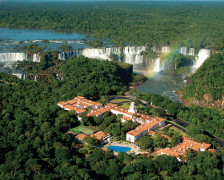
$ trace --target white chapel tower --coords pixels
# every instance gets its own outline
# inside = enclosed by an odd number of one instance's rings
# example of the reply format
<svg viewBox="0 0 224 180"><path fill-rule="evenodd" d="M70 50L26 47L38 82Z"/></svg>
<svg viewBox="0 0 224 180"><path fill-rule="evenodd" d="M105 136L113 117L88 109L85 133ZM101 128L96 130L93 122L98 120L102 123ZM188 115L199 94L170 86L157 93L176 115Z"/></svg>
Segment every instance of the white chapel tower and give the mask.
<svg viewBox="0 0 224 180"><path fill-rule="evenodd" d="M129 108L128 112L135 114L137 112L136 107L134 102L131 102L130 108Z"/></svg>

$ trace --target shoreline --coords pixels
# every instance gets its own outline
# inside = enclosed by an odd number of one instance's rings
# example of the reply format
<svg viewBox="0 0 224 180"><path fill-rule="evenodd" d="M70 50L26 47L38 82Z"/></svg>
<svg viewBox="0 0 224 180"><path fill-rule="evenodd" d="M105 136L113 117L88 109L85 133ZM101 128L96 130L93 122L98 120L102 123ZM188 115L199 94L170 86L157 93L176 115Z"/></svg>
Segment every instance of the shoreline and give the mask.
<svg viewBox="0 0 224 180"><path fill-rule="evenodd" d="M183 94L180 88L179 90L175 90L175 92L181 101L184 106L191 106L191 103L185 99L183 98Z"/></svg>

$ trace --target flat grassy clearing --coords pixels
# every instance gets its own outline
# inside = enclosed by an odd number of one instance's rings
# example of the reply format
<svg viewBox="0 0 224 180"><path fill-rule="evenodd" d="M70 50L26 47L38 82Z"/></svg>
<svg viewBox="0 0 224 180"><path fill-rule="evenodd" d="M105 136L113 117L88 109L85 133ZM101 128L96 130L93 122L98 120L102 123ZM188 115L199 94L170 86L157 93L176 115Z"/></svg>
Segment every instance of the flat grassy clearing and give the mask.
<svg viewBox="0 0 224 180"><path fill-rule="evenodd" d="M126 109L129 109L130 105L130 103L124 103L118 106L124 108Z"/></svg>
<svg viewBox="0 0 224 180"><path fill-rule="evenodd" d="M133 100L127 99L123 98L125 99L114 99L110 101L110 103L119 104L117 103L122 103L131 102Z"/></svg>
<svg viewBox="0 0 224 180"><path fill-rule="evenodd" d="M173 129L174 131L175 132L176 132L183 136L189 136L187 134L177 128L173 126L169 127L169 129Z"/></svg>
<svg viewBox="0 0 224 180"><path fill-rule="evenodd" d="M146 108L144 107L147 105L140 104L136 107L140 109Z"/></svg>
<svg viewBox="0 0 224 180"><path fill-rule="evenodd" d="M89 135L93 133L93 132L97 130L91 127L83 126L79 125L81 126L74 127L76 128L72 128L69 130L75 133L78 133L83 132L81 133L89 134Z"/></svg>

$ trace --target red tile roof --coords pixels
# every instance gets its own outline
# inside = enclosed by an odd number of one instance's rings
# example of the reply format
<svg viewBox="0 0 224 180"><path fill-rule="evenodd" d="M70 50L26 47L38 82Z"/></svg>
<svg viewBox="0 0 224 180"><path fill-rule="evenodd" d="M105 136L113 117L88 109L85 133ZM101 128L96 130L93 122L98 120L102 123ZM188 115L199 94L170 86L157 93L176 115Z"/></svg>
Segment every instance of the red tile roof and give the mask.
<svg viewBox="0 0 224 180"><path fill-rule="evenodd" d="M105 131L100 131L92 135L91 136L91 137L95 137L96 139L100 141L107 136L111 134L107 133L103 132Z"/></svg>
<svg viewBox="0 0 224 180"><path fill-rule="evenodd" d="M110 103L105 106L105 107L111 110L117 111L121 113L122 114L130 115L131 116L135 114L132 113L127 111L129 110L124 108L119 107L115 104L112 104Z"/></svg>
<svg viewBox="0 0 224 180"><path fill-rule="evenodd" d="M169 140L167 141L171 141L172 138L166 135L159 132L158 134L167 139Z"/></svg>
<svg viewBox="0 0 224 180"><path fill-rule="evenodd" d="M124 121L128 121L132 120L132 118L128 116L124 116L120 119L126 120Z"/></svg>
<svg viewBox="0 0 224 180"><path fill-rule="evenodd" d="M108 111L110 110L108 109L104 107L104 108L97 109L93 110L89 113L88 112L87 116L99 116L103 114Z"/></svg>
<svg viewBox="0 0 224 180"><path fill-rule="evenodd" d="M84 140L84 138L90 136L86 134L80 134L76 136L75 137L75 138L80 140Z"/></svg>
<svg viewBox="0 0 224 180"><path fill-rule="evenodd" d="M215 149L208 149L209 152L215 152L217 150Z"/></svg>
<svg viewBox="0 0 224 180"><path fill-rule="evenodd" d="M80 99L78 100L84 99L86 98L82 96L78 96L76 97L74 98L76 99Z"/></svg>
<svg viewBox="0 0 224 180"><path fill-rule="evenodd" d="M166 154L172 156L174 156L178 158L179 156L183 155L183 153L175 151L173 151L173 150L169 148L164 148L166 149L161 149L156 152L156 154L161 155Z"/></svg>
<svg viewBox="0 0 224 180"><path fill-rule="evenodd" d="M162 154L175 155L175 156L179 154L180 155L185 155L185 154L187 150L188 149L192 149L196 151L200 151L200 149L208 150L206 149L210 148L211 144L206 143L202 142L195 141L190 138L186 137L182 136L183 142L174 147L170 149L169 148L161 149L158 151L157 150L157 154Z"/></svg>
<svg viewBox="0 0 224 180"><path fill-rule="evenodd" d="M157 133L154 131L149 131L149 134L153 136Z"/></svg>
<svg viewBox="0 0 224 180"><path fill-rule="evenodd" d="M75 99L70 100L66 102L63 101L56 104L59 105L61 107L65 108L69 110L73 110L77 112L77 113L81 113L85 112L84 108L88 107L93 106L98 106L98 107L102 106L102 104L89 100L88 100L81 96L77 96L76 98L75 96ZM83 107L83 108L79 108L77 107L80 103Z"/></svg>
<svg viewBox="0 0 224 180"><path fill-rule="evenodd" d="M67 104L66 102L62 101L56 104L61 105L63 106Z"/></svg>
<svg viewBox="0 0 224 180"><path fill-rule="evenodd" d="M128 132L125 134L128 134L132 136L137 136L142 133L146 131L146 130L150 130L153 126L157 125L159 123L156 121L152 121L154 122L146 123L140 125L136 128L135 129Z"/></svg>

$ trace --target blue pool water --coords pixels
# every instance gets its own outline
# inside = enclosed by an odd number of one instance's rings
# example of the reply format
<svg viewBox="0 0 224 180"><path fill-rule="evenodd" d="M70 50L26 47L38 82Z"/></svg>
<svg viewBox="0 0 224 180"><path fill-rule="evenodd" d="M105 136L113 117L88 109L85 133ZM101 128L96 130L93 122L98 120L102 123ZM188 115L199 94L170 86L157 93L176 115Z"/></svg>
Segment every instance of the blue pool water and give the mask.
<svg viewBox="0 0 224 180"><path fill-rule="evenodd" d="M109 149L110 149L116 152L126 152L132 149L128 147L116 146L110 146L106 148Z"/></svg>

